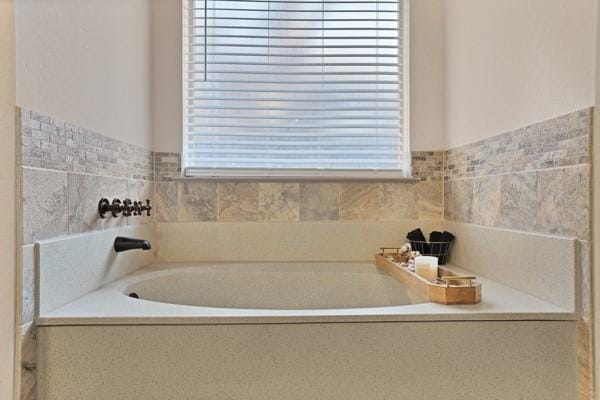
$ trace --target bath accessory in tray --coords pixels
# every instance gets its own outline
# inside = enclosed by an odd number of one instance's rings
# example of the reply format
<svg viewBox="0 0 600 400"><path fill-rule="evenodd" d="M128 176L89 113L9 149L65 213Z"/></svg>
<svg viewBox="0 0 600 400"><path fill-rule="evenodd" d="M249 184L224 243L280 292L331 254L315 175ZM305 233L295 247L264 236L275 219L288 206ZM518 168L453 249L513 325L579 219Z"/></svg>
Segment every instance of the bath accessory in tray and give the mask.
<svg viewBox="0 0 600 400"><path fill-rule="evenodd" d="M430 233L429 241L428 242L420 229L415 229L407 234L407 238L410 242L413 251L418 251L421 255L437 257L439 265L444 265L448 261L450 250L456 237L451 233L446 231L442 232L434 231Z"/></svg>
<svg viewBox="0 0 600 400"><path fill-rule="evenodd" d="M438 269L439 280L435 281L429 281L413 272L409 270L406 264L396 261L401 248L382 248L380 253L376 254L376 265L401 282L411 290L428 300L437 303L449 305L450 304L475 304L481 302L481 284L473 281L477 278L473 276L465 276L457 275L449 269L441 266Z"/></svg>

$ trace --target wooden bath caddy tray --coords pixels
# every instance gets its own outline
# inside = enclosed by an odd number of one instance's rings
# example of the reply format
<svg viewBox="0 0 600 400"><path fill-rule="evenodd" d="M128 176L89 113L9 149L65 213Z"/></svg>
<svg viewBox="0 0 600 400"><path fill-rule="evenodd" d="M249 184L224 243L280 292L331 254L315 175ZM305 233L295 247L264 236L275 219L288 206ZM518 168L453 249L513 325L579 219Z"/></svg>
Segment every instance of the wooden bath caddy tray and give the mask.
<svg viewBox="0 0 600 400"><path fill-rule="evenodd" d="M457 275L447 268L440 266L438 269L439 281L430 281L420 276L401 265L401 262L395 261L398 253L398 249L382 248L380 253L376 254L376 265L401 282L415 293L432 302L449 305L452 304L475 304L481 302L481 284L473 282L477 277L471 276ZM395 253L386 253L387 250L395 250Z"/></svg>

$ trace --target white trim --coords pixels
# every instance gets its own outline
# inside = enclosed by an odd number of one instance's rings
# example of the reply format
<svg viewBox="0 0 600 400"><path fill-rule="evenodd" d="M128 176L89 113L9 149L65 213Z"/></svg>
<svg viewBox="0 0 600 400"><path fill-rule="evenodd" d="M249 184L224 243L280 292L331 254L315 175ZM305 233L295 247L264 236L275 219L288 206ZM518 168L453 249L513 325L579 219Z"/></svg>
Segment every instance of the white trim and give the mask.
<svg viewBox="0 0 600 400"><path fill-rule="evenodd" d="M271 180L318 181L346 181L361 180L382 181L386 180L395 181L408 181L412 182L421 180L406 175L404 171L400 170L335 170L313 169L248 169L242 168L216 169L186 168L181 179L227 180L254 180L267 181Z"/></svg>
<svg viewBox="0 0 600 400"><path fill-rule="evenodd" d="M406 154L411 152L411 135L410 90L410 78L411 74L410 69L410 52L411 54L410 29L411 22L410 13L410 0L401 0L404 7L402 18L403 26L403 41L402 45L403 51L403 76L402 74L403 83L402 92L404 97L403 102L403 111L404 113L402 121L403 125L403 130L402 135L404 142L404 147L403 152ZM411 158L409 157L404 159L404 169L408 175L412 174L412 165Z"/></svg>

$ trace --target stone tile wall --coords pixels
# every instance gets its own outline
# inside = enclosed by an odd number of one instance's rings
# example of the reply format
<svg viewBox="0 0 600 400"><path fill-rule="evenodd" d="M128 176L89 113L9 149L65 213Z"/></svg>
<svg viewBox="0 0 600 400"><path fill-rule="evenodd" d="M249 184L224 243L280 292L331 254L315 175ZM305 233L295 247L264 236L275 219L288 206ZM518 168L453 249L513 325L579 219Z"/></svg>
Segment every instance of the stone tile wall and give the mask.
<svg viewBox="0 0 600 400"><path fill-rule="evenodd" d="M19 229L21 234L21 324L22 328L21 349L22 374L20 391L22 400L35 400L35 328L33 321L35 313L35 296L34 245L36 241L74 234L79 234L128 225L152 223L155 217L115 218L100 219L97 213L98 200L102 197L141 200L154 199L154 156L153 152L105 136L37 112L20 108L18 114L18 160L20 168L19 188L21 196Z"/></svg>
<svg viewBox="0 0 600 400"><path fill-rule="evenodd" d="M155 181L158 182L171 181L175 178L181 177L181 153L163 152L155 152L154 157L154 165Z"/></svg>
<svg viewBox="0 0 600 400"><path fill-rule="evenodd" d="M240 221L334 221L375 220L390 221L405 219L442 220L443 152L413 152L413 174L421 180L417 182L222 182L200 180L178 180L181 174L179 153L155 153L157 218L157 222Z"/></svg>
<svg viewBox="0 0 600 400"><path fill-rule="evenodd" d="M294 222L303 221L338 221L371 220L391 221L405 219L442 220L442 182L397 182L375 183L297 182L219 182L192 180L188 181L156 182L157 222L188 222L211 221L231 222L276 221Z"/></svg>
<svg viewBox="0 0 600 400"><path fill-rule="evenodd" d="M445 190L445 202L444 213L447 220L504 228L575 237L582 240L590 240L590 191L592 114L590 108L448 151L444 168Z"/></svg>
<svg viewBox="0 0 600 400"><path fill-rule="evenodd" d="M444 159L445 153L442 151L413 151L411 154L411 170L412 176L425 181L438 181L443 180L444 174Z"/></svg>
<svg viewBox="0 0 600 400"><path fill-rule="evenodd" d="M584 164L589 164L591 160L591 149L592 109L586 109L518 129L467 145L445 151L444 176L446 180L544 169Z"/></svg>

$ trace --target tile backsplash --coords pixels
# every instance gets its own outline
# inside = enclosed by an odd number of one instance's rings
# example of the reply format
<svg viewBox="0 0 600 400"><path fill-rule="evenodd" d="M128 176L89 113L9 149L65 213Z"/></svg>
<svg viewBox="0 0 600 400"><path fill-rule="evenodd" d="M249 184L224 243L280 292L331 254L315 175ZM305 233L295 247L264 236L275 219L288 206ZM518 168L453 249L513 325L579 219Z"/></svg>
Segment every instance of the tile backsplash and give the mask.
<svg viewBox="0 0 600 400"><path fill-rule="evenodd" d="M427 219L440 220L442 216L442 181L367 183L306 182L212 182L191 180L187 181L156 182L157 222L197 222L206 221L239 222L276 221L286 222L303 221L351 221L360 220L377 221L392 221L400 219Z"/></svg>
<svg viewBox="0 0 600 400"><path fill-rule="evenodd" d="M446 220L503 228L573 237L583 240L590 240L590 217L592 110L586 109L503 134L462 147L446 151L444 170L444 215Z"/></svg>
<svg viewBox="0 0 600 400"><path fill-rule="evenodd" d="M77 126L40 113L22 108L18 108L18 119L20 130L20 143L21 165L27 167L33 167L56 170L141 180L153 180L153 152L125 142L105 136L82 127Z"/></svg>
<svg viewBox="0 0 600 400"><path fill-rule="evenodd" d="M22 244L27 245L39 240L134 224L153 222L153 218L118 218L100 219L97 214L97 204L101 197L131 198L135 200L153 199L154 189L153 152L99 134L30 110L21 109L18 114L20 131L19 139L21 144L19 157L21 168L21 222Z"/></svg>
<svg viewBox="0 0 600 400"><path fill-rule="evenodd" d="M576 165L591 163L591 153L592 109L585 109L508 132L463 146L445 151L444 176L446 180L502 174Z"/></svg>
<svg viewBox="0 0 600 400"><path fill-rule="evenodd" d="M197 222L206 221L239 222L279 221L283 222L306 221L335 221L376 220L391 221L401 219L417 219L438 220L442 218L443 176L443 151L413 152L413 175L421 180L412 182L220 182L201 180L181 181L180 153L156 153L155 160L157 222Z"/></svg>

